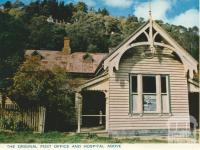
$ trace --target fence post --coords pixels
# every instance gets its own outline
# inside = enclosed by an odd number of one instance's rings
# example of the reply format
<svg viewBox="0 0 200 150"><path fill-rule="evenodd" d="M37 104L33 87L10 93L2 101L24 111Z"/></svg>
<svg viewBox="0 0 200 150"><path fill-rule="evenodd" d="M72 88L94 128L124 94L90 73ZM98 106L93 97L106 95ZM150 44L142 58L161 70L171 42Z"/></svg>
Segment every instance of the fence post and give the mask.
<svg viewBox="0 0 200 150"><path fill-rule="evenodd" d="M46 108L42 107L39 107L39 126L38 130L40 133L44 133L45 121Z"/></svg>

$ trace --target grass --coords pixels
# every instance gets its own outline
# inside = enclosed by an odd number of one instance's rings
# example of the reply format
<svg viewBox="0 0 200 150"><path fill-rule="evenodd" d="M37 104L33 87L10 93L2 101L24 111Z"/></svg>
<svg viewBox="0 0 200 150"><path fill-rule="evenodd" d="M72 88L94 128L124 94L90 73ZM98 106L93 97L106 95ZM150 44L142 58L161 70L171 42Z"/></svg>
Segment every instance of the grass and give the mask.
<svg viewBox="0 0 200 150"><path fill-rule="evenodd" d="M168 141L167 137L140 137L118 138L102 136L99 136L95 134L91 133L83 134L71 133L55 132L41 133L43 134L38 133L24 132L6 132L0 131L0 143L128 143L132 144L137 143L167 143ZM197 131L197 138L199 137L199 133Z"/></svg>
<svg viewBox="0 0 200 150"><path fill-rule="evenodd" d="M95 134L84 134L70 133L52 132L40 134L40 133L20 132L16 133L12 132L0 132L0 143L133 143L167 143L167 140L159 139L161 140L156 139L146 140L142 140L139 138L120 138L102 137L98 136Z"/></svg>

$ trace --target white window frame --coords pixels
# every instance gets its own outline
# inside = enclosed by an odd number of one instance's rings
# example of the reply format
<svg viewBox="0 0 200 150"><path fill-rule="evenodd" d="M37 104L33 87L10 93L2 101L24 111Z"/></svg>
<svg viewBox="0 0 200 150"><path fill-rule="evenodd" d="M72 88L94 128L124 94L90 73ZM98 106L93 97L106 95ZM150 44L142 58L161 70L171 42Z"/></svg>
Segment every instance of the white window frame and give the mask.
<svg viewBox="0 0 200 150"><path fill-rule="evenodd" d="M161 107L162 113L166 113L167 114L171 113L171 109L170 96L170 86L169 82L170 80L170 76L168 75L161 75L162 78L163 76L166 77L166 93L162 93L162 90L161 93ZM169 102L167 102L169 106L168 107L166 112L165 112L163 107L164 107L163 103L164 99L163 97L165 94L166 98L166 100Z"/></svg>
<svg viewBox="0 0 200 150"><path fill-rule="evenodd" d="M129 89L130 91L130 100L131 98L130 105L131 113L134 112L132 113L137 113L137 105L135 110L134 108L135 106L134 107L135 103L138 105L137 102L133 102L136 101L137 101L137 99L133 99L133 96L137 96L138 97L139 96L138 87L139 82L138 81L138 76L136 75L131 75L130 78L130 83L129 81L130 85ZM136 76L137 80L137 91L136 92L132 92L132 77L135 76Z"/></svg>
<svg viewBox="0 0 200 150"><path fill-rule="evenodd" d="M129 74L129 114L171 114L170 93L169 76L168 74ZM143 76L154 76L156 80L156 93L143 93L143 82L142 80ZM144 101L143 96L146 94L151 94L156 95L156 111L144 111L144 107L143 103ZM132 92L132 76L137 76L137 92ZM161 88L161 77L164 77L162 76L166 77L166 93L162 93ZM165 100L167 100L166 104L167 103L169 108L167 108L167 111L163 112L163 95L165 95L167 96ZM136 109L133 109L134 102L135 100L136 102L137 107L134 107ZM133 95L137 95L137 99L134 99L133 101Z"/></svg>

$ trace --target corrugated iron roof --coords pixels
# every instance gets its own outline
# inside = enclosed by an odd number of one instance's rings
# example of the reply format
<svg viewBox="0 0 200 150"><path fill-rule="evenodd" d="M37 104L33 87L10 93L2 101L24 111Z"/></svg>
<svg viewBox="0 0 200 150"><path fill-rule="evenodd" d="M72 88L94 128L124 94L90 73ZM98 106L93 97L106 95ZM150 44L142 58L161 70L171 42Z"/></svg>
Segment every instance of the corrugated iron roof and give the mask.
<svg viewBox="0 0 200 150"><path fill-rule="evenodd" d="M93 53L81 52L77 52L69 54L67 54L61 51L43 50L26 50L26 51L25 55L28 56L35 55L39 55L42 57L41 61L42 65L43 65L48 68L53 68L51 67L58 66L63 68L67 71L65 72L76 73L95 73L96 70L100 64L100 63L108 53Z"/></svg>

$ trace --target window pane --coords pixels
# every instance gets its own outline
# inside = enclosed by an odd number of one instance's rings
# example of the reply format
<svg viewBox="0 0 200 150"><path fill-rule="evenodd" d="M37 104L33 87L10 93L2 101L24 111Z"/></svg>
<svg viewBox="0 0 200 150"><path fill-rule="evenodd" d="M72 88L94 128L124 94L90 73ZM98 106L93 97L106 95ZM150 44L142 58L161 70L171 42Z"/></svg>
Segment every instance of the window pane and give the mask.
<svg viewBox="0 0 200 150"><path fill-rule="evenodd" d="M134 95L136 94L132 95L133 101L133 106L132 109L133 107L133 112L137 112L137 101L138 95Z"/></svg>
<svg viewBox="0 0 200 150"><path fill-rule="evenodd" d="M146 94L142 96L144 97L143 98L144 102L143 100L143 106L144 112L147 111L156 111L156 95L152 95Z"/></svg>
<svg viewBox="0 0 200 150"><path fill-rule="evenodd" d="M137 76L132 76L132 93L137 93Z"/></svg>
<svg viewBox="0 0 200 150"><path fill-rule="evenodd" d="M167 89L166 84L167 86L166 81L166 76L161 76L161 92L163 93L167 93Z"/></svg>
<svg viewBox="0 0 200 150"><path fill-rule="evenodd" d="M155 76L143 76L143 93L156 93L156 80Z"/></svg>
<svg viewBox="0 0 200 150"><path fill-rule="evenodd" d="M162 107L163 113L169 113L169 106L170 108L169 103L169 99L168 95L164 94L162 94Z"/></svg>

